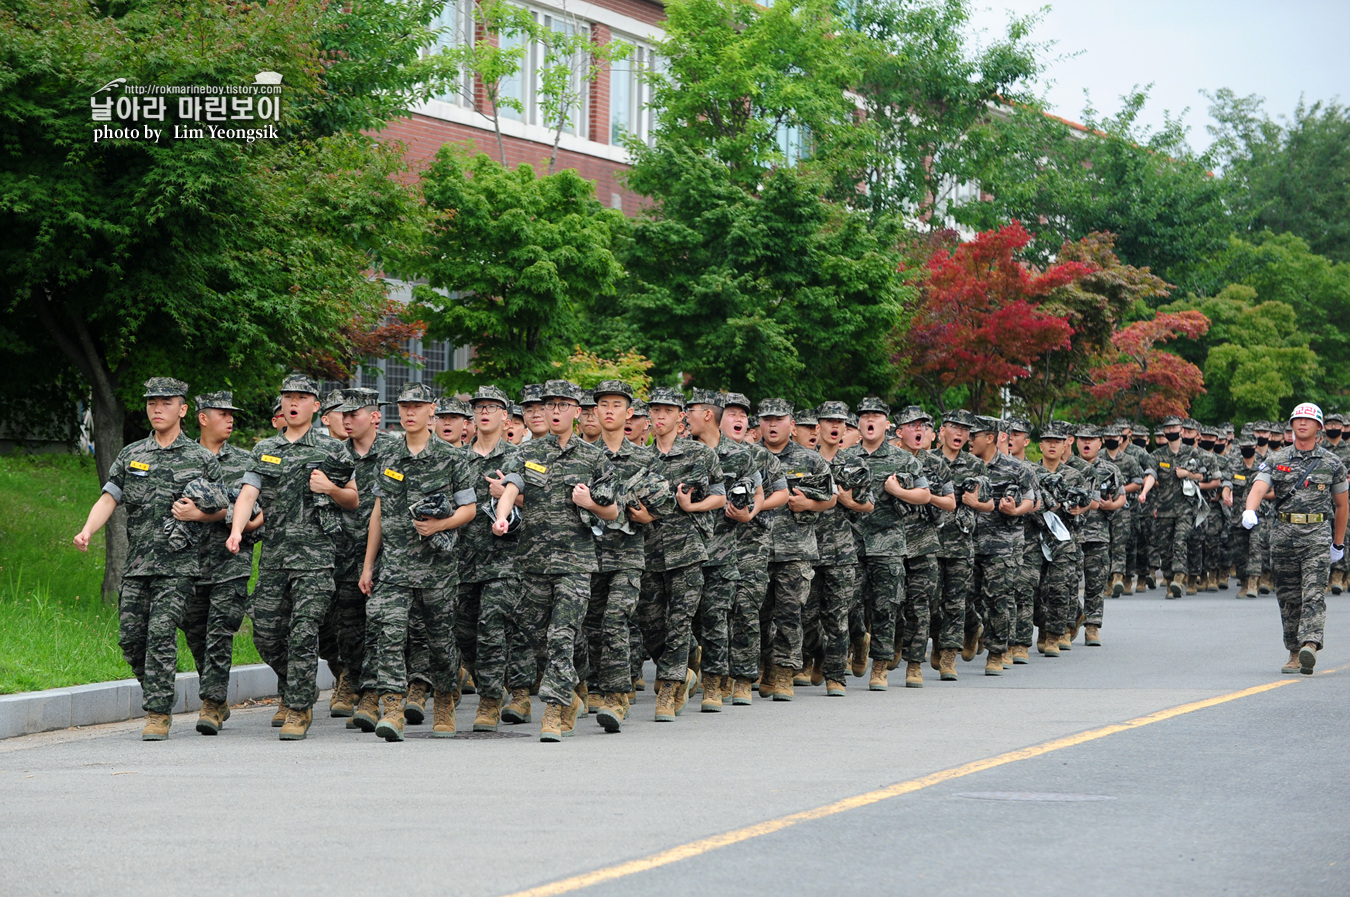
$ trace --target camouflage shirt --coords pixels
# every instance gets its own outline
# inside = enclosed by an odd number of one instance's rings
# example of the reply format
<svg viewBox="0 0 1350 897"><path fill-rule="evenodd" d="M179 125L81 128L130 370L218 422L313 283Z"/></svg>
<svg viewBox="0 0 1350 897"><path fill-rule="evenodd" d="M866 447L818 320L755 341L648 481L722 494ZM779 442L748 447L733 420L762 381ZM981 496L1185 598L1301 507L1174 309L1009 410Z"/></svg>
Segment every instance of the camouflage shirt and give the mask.
<svg viewBox="0 0 1350 897"><path fill-rule="evenodd" d="M572 496L574 486L588 484L593 499L599 506L611 506L617 501L614 468L604 450L577 437L569 438L564 448L555 434L548 434L541 438L532 439L519 446L520 473L524 483L523 523L519 537L522 544L519 566L522 571L535 574L595 573L598 569L594 535L589 525L583 522Z"/></svg>
<svg viewBox="0 0 1350 897"><path fill-rule="evenodd" d="M1321 446L1303 452L1292 446L1268 454L1260 466L1255 480L1267 483L1274 500L1272 527L1289 526L1301 544L1323 543L1330 546L1335 509L1333 496L1347 492L1347 466L1331 451ZM1279 514L1322 514L1322 524L1298 524L1279 521Z"/></svg>
<svg viewBox="0 0 1350 897"><path fill-rule="evenodd" d="M1114 500L1122 495L1125 482L1121 470L1106 457L1105 453L1101 453L1089 466L1089 479L1086 485L1096 500ZM1110 543L1110 519L1117 511L1090 510L1082 515L1077 536L1082 543ZM1103 486L1108 487L1103 494Z"/></svg>
<svg viewBox="0 0 1350 897"><path fill-rule="evenodd" d="M957 558L974 559L974 536L977 512L965 504L958 495L957 507L954 512L938 511L938 529L939 547L937 555L943 558ZM968 451L960 451L955 460L947 462L953 484L971 477L987 476L985 463Z"/></svg>
<svg viewBox="0 0 1350 897"><path fill-rule="evenodd" d="M819 557L817 567L855 565L859 562L860 543L847 508L837 503L833 508L821 513L816 523L816 534ZM849 456L841 451L831 460L827 460L837 484L840 473L849 461ZM854 501L865 502L869 496L855 494Z"/></svg>
<svg viewBox="0 0 1350 897"><path fill-rule="evenodd" d="M643 570L645 565L645 525L632 522L628 517L627 507L631 502L630 497L620 489L618 497L619 517L605 527L602 535L596 538L599 572L614 572L624 570ZM624 438L618 451L611 452L602 440L599 444L614 467L616 483L622 485L640 471L650 468L654 462L655 451L647 446L638 446Z"/></svg>
<svg viewBox="0 0 1350 897"><path fill-rule="evenodd" d="M359 455L351 439L344 441L354 460L354 476L358 491L358 507L351 510L342 509L343 533L334 538L338 545L334 575L337 582L357 582L362 570L369 533L371 515L377 494L376 487L382 455L403 444L401 436L388 431L379 431L370 449L365 455Z"/></svg>
<svg viewBox="0 0 1350 897"><path fill-rule="evenodd" d="M993 512L977 514L974 542L976 555L1000 555L1011 556L1022 551L1026 527L1022 518L1005 514L997 509L1001 497L1011 486L1019 489L1023 500L1035 500L1037 495L1036 480L1029 465L999 451L992 460L986 464L986 474L990 479L996 508Z"/></svg>
<svg viewBox="0 0 1350 897"><path fill-rule="evenodd" d="M721 433L715 450L723 475L723 492L728 495L737 483L742 483L750 490L752 502L754 491L762 486L762 476L751 453L742 445ZM722 576L727 579L739 579L739 573L735 570L737 563L737 530L755 527L753 521L749 524L741 524L726 516L725 508L712 512L712 536L708 544L708 559L704 567L731 567Z"/></svg>
<svg viewBox="0 0 1350 897"><path fill-rule="evenodd" d="M431 539L417 533L410 507L425 497L443 493L449 494L453 508L476 505L476 497L464 451L440 439L430 438L421 452L412 455L405 441L400 441L380 457L376 489L380 504L380 582L415 588L433 588L446 586L455 580L458 572L457 529L446 531L450 551L438 549Z"/></svg>
<svg viewBox="0 0 1350 897"><path fill-rule="evenodd" d="M911 453L884 441L875 451L868 453L862 443L850 448L848 454L861 459L869 468L873 484L872 497L875 506L872 512L864 515L857 515L858 529L862 539L862 553L867 559L902 558L908 554L904 519L914 508L885 492L885 482L894 474L906 488L927 488L928 484L921 462Z"/></svg>
<svg viewBox="0 0 1350 897"><path fill-rule="evenodd" d="M734 530L738 552L738 559L756 557L765 558L769 556L771 543L770 520L762 511L747 525L738 527ZM759 443L744 442L739 444L747 452L756 468L763 486L764 499L787 489L787 483L777 457Z"/></svg>
<svg viewBox="0 0 1350 897"><path fill-rule="evenodd" d="M814 562L820 558L815 530L818 514L813 512L799 513L792 512L788 505L784 505L766 512L770 526L770 561L774 563L802 560ZM775 453L769 450L779 463L788 488L792 490L794 480L809 476L829 474L830 466L819 454L791 440L780 452Z"/></svg>
<svg viewBox="0 0 1350 897"><path fill-rule="evenodd" d="M1154 451L1151 456L1153 469L1157 482L1149 497L1149 503L1155 510L1157 517L1164 519L1193 514L1197 502L1185 493L1184 481L1177 477L1176 470L1179 466L1192 473L1207 471L1195 448L1182 444L1174 455L1166 445Z"/></svg>
<svg viewBox="0 0 1350 897"><path fill-rule="evenodd" d="M226 441L215 455L221 466L223 484L231 487L230 502L224 519L207 525L207 531L198 543L201 565L200 582L204 584L222 583L250 576L252 571L252 546L257 541L253 533L246 534L241 545L251 550L242 550L236 554L229 551L225 544L231 530L234 500L237 496L237 483L247 467L248 453Z"/></svg>
<svg viewBox="0 0 1350 897"><path fill-rule="evenodd" d="M175 576L198 577L201 571L201 555L195 546L176 552L170 548L165 527L166 520L172 520L171 508L187 484L199 477L216 484L223 490L221 466L216 456L181 433L168 447L160 447L153 435L124 447L112 464L103 489L126 510L129 547L124 576Z"/></svg>
<svg viewBox="0 0 1350 897"><path fill-rule="evenodd" d="M312 428L292 443L283 434L263 440L254 448L240 482L258 488L265 521L260 568L300 571L326 570L334 568L336 547L334 538L325 533L316 514L315 497L309 486L311 469L321 469L335 485L344 486L353 478L354 460L346 445Z"/></svg>
<svg viewBox="0 0 1350 897"><path fill-rule="evenodd" d="M675 506L671 511L656 519L646 529L647 569L652 572L672 571L693 564L704 564L708 559L707 543L712 534L711 512L687 512ZM677 437L668 453L662 454L654 443L651 447L653 454L652 467L669 481L673 491L680 484L686 485L700 498L715 494L724 494L723 474L717 453L711 448L695 440Z"/></svg>
<svg viewBox="0 0 1350 897"><path fill-rule="evenodd" d="M1260 461L1253 456L1251 466L1247 466L1246 461L1239 454L1230 460L1230 464L1227 475L1227 480L1231 483L1232 495L1232 506L1235 510L1231 522L1234 527L1241 527L1241 516L1240 511L1245 508L1246 499L1256 480L1259 470Z"/></svg>
<svg viewBox="0 0 1350 897"><path fill-rule="evenodd" d="M939 549L940 542L937 530L938 514L943 513L931 505L915 507L915 512L905 517L906 552L909 557L935 556ZM928 486L934 496L946 496L955 493L950 467L940 454L926 450L922 450L914 455L921 463Z"/></svg>
<svg viewBox="0 0 1350 897"><path fill-rule="evenodd" d="M459 551L459 565L460 581L464 583L486 582L511 576L516 571L520 547L520 531L504 536L495 536L492 531L495 515L491 500L490 485L486 478L501 470L503 484L512 483L523 490L519 449L502 437L487 455L479 454L471 445L464 450L464 459L469 485L473 489L478 508L475 518L460 530Z"/></svg>

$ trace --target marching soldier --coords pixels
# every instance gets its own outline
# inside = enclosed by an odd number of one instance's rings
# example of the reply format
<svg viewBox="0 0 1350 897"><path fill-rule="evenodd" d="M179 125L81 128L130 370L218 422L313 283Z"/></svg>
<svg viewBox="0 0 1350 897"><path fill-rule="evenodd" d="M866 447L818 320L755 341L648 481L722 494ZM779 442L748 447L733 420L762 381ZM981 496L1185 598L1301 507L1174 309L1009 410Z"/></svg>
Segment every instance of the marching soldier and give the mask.
<svg viewBox="0 0 1350 897"><path fill-rule="evenodd" d="M931 621L935 632L934 650L940 652L938 666L941 681L955 681L958 677L955 662L957 654L962 648L966 621L976 616L973 598L974 574L974 534L977 514L994 512L993 497L981 497L981 491L989 492L985 465L972 452L961 450L969 443L972 417L967 411L957 410L946 414L940 432L940 450L949 467L958 504L953 512L939 514L939 548L937 553L941 591L935 620Z"/></svg>
<svg viewBox="0 0 1350 897"><path fill-rule="evenodd" d="M1182 443L1182 420L1175 416L1169 416L1162 421L1162 433L1167 445L1154 451L1151 456L1158 483L1153 492L1154 540L1150 555L1150 569L1161 569L1165 579L1168 598L1181 598L1187 582L1188 572L1188 542L1194 523L1198 483L1206 477L1201 460L1193 448Z"/></svg>
<svg viewBox="0 0 1350 897"><path fill-rule="evenodd" d="M949 466L940 456L930 451L931 418L920 406L910 405L895 416L903 448L913 454L922 467L931 495L930 500L905 518L906 542L905 575L907 598L905 605L907 615L900 623L895 666L901 658L906 662L905 687L923 687L922 665L931 631L932 610L940 595L938 553L940 545L936 523L938 511L955 512L956 500ZM937 670L940 665L940 652L935 641L932 665Z"/></svg>
<svg viewBox="0 0 1350 897"><path fill-rule="evenodd" d="M1118 588L1124 589L1119 573L1112 576L1113 566L1111 532L1114 518L1125 513L1124 473L1101 452L1103 442L1100 433L1095 427L1084 426L1079 428L1076 438L1081 457L1090 464L1088 485L1094 496L1094 505L1081 516L1077 535L1083 551L1084 587L1085 645L1100 646L1100 633L1104 612L1104 596Z"/></svg>

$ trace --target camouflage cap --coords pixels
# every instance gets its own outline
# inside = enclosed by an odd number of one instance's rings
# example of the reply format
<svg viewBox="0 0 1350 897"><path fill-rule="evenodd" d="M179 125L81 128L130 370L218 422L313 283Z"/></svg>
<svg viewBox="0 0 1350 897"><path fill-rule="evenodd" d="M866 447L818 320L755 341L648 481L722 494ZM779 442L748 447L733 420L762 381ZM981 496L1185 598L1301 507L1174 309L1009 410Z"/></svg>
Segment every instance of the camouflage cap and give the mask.
<svg viewBox="0 0 1350 897"><path fill-rule="evenodd" d="M1256 444L1255 436L1251 433L1243 432L1236 437L1235 442L1239 447L1250 446L1254 447Z"/></svg>
<svg viewBox="0 0 1350 897"><path fill-rule="evenodd" d="M1192 429L1197 430L1201 429L1201 425L1199 421L1193 418L1187 418L1182 421L1182 427L1186 429Z"/></svg>
<svg viewBox="0 0 1350 897"><path fill-rule="evenodd" d="M799 426L818 426L819 421L814 409L806 408L795 413L794 420L795 424Z"/></svg>
<svg viewBox="0 0 1350 897"><path fill-rule="evenodd" d="M509 397L505 391L493 385L483 385L478 388L470 399L469 404L474 405L481 403L497 403L509 411L514 407Z"/></svg>
<svg viewBox="0 0 1350 897"><path fill-rule="evenodd" d="M761 419L765 417L792 417L794 410L793 404L782 398L765 398L760 401L757 410L757 416Z"/></svg>
<svg viewBox="0 0 1350 897"><path fill-rule="evenodd" d="M970 412L964 409L953 409L942 415L942 423L956 426L971 427L973 416Z"/></svg>
<svg viewBox="0 0 1350 897"><path fill-rule="evenodd" d="M367 407L378 407L380 403L378 391L371 388L356 387L343 390L343 403L338 409L342 414L359 411Z"/></svg>
<svg viewBox="0 0 1350 897"><path fill-rule="evenodd" d="M1248 421L1250 422L1245 422L1240 431L1240 435L1250 435L1254 434L1255 428L1255 422Z"/></svg>
<svg viewBox="0 0 1350 897"><path fill-rule="evenodd" d="M233 412L240 412L244 410L232 404L232 390L221 390L194 397L194 403L197 411L199 412L211 409L227 410Z"/></svg>
<svg viewBox="0 0 1350 897"><path fill-rule="evenodd" d="M1111 422L1111 426L1112 426L1122 430L1125 429L1129 429L1133 430L1134 426L1131 421L1123 418L1118 418Z"/></svg>
<svg viewBox="0 0 1350 897"><path fill-rule="evenodd" d="M1104 438L1119 437L1123 437L1122 429L1117 421L1105 425L1101 427L1101 433Z"/></svg>
<svg viewBox="0 0 1350 897"><path fill-rule="evenodd" d="M431 387L419 382L408 382L399 393L396 401L400 404L407 403L435 403L437 397Z"/></svg>
<svg viewBox="0 0 1350 897"><path fill-rule="evenodd" d="M597 399L604 396L615 395L623 396L632 404L635 398L634 390L630 384L622 380L613 379L601 381L592 391L594 396Z"/></svg>
<svg viewBox="0 0 1350 897"><path fill-rule="evenodd" d="M473 412L465 401L453 396L437 398L435 413L438 416L454 415L468 418L473 416Z"/></svg>
<svg viewBox="0 0 1350 897"><path fill-rule="evenodd" d="M758 415L752 414L747 417L747 429L754 429L760 427L760 421Z"/></svg>
<svg viewBox="0 0 1350 897"><path fill-rule="evenodd" d="M859 429L859 422L857 414L851 412L847 415L846 422L846 426L855 429Z"/></svg>
<svg viewBox="0 0 1350 897"><path fill-rule="evenodd" d="M856 410L859 415L871 412L878 412L889 416L891 409L889 405L878 397L873 396L869 396L862 399L859 403Z"/></svg>
<svg viewBox="0 0 1350 897"><path fill-rule="evenodd" d="M691 396L688 400L687 405L713 405L721 407L720 394L718 391L709 389L693 388L691 392Z"/></svg>
<svg viewBox="0 0 1350 897"><path fill-rule="evenodd" d="M646 417L650 417L648 404L643 400L636 398L632 402L633 418Z"/></svg>
<svg viewBox="0 0 1350 897"><path fill-rule="evenodd" d="M994 432L998 431L998 421L994 418L982 415L976 415L972 414L969 423L972 435L979 433Z"/></svg>
<svg viewBox="0 0 1350 897"><path fill-rule="evenodd" d="M849 408L847 404L841 401L827 401L820 404L816 410L816 417L820 420L837 420L842 419L847 421L850 415Z"/></svg>
<svg viewBox="0 0 1350 897"><path fill-rule="evenodd" d="M284 378L280 388L281 393L306 393L314 395L317 399L320 395L320 390L316 382L309 376L299 372L292 372Z"/></svg>
<svg viewBox="0 0 1350 897"><path fill-rule="evenodd" d="M578 389L578 397L579 403L582 408L593 408L597 406L596 398L593 390L589 389Z"/></svg>
<svg viewBox="0 0 1350 897"><path fill-rule="evenodd" d="M1334 421L1343 424L1346 419L1345 415L1341 412L1337 411L1331 411L1324 414L1324 422L1328 424Z"/></svg>
<svg viewBox="0 0 1350 897"><path fill-rule="evenodd" d="M739 407L744 409L748 414L753 411L753 406L747 396L743 394L735 392L727 392L721 399L722 407Z"/></svg>
<svg viewBox="0 0 1350 897"><path fill-rule="evenodd" d="M1089 424L1079 425L1076 434L1079 439L1098 439L1103 437L1103 430L1095 425Z"/></svg>
<svg viewBox="0 0 1350 897"><path fill-rule="evenodd" d="M320 414L325 415L341 406L344 402L344 390L340 389L334 389L321 401L320 408Z"/></svg>
<svg viewBox="0 0 1350 897"><path fill-rule="evenodd" d="M1218 437L1220 433L1219 429L1213 426L1205 425L1200 428L1200 434L1203 436L1208 436L1216 438Z"/></svg>
<svg viewBox="0 0 1350 897"><path fill-rule="evenodd" d="M1180 417L1173 415L1164 417L1159 426L1163 427L1176 426L1181 426L1183 422Z"/></svg>
<svg viewBox="0 0 1350 897"><path fill-rule="evenodd" d="M527 384L522 387L521 397L519 403L521 406L543 402L543 384Z"/></svg>
<svg viewBox="0 0 1350 897"><path fill-rule="evenodd" d="M1003 429L1008 433L1018 432L1030 434L1033 430L1031 423L1025 419L1017 417L1011 417L1006 420L1003 425Z"/></svg>
<svg viewBox="0 0 1350 897"><path fill-rule="evenodd" d="M1067 439L1071 434L1070 430L1067 424L1061 421L1052 420L1045 423L1040 430L1040 440L1053 439Z"/></svg>
<svg viewBox="0 0 1350 897"><path fill-rule="evenodd" d="M568 400L579 403L580 389L570 381L562 379L547 380L541 390L541 400L550 398Z"/></svg>
<svg viewBox="0 0 1350 897"><path fill-rule="evenodd" d="M670 387L657 387L651 391L648 401L648 406L663 405L677 407L683 411L687 402L681 390Z"/></svg>
<svg viewBox="0 0 1350 897"><path fill-rule="evenodd" d="M274 399L271 406L271 416L275 417L281 412L282 396L278 395Z"/></svg>
<svg viewBox="0 0 1350 897"><path fill-rule="evenodd" d="M144 398L169 397L182 397L186 399L188 391L188 384L175 378L167 377L152 377L144 383Z"/></svg>
<svg viewBox="0 0 1350 897"><path fill-rule="evenodd" d="M896 425L903 425L923 421L927 421L931 422L932 418L921 406L915 405L910 405L896 413L895 419Z"/></svg>
<svg viewBox="0 0 1350 897"><path fill-rule="evenodd" d="M517 404L511 404L509 407L509 413L512 418L518 418L523 420L523 409L521 405Z"/></svg>

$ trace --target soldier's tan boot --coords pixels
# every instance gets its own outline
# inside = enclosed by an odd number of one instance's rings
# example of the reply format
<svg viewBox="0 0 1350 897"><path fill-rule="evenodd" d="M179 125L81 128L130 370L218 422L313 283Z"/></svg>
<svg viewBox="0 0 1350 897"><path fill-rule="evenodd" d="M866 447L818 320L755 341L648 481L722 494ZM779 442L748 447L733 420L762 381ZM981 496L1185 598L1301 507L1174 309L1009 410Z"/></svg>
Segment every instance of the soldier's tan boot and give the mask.
<svg viewBox="0 0 1350 897"><path fill-rule="evenodd" d="M654 718L655 722L675 722L676 714L675 710L676 690L681 684L673 680L664 680L658 679L656 683L656 704Z"/></svg>
<svg viewBox="0 0 1350 897"><path fill-rule="evenodd" d="M958 678L955 662L957 653L954 649L945 649L941 651L939 667L940 681L956 681Z"/></svg>
<svg viewBox="0 0 1350 897"><path fill-rule="evenodd" d="M888 671L892 671L897 668L901 661L901 656L902 650L898 645L892 657L888 663Z"/></svg>
<svg viewBox="0 0 1350 897"><path fill-rule="evenodd" d="M580 695L574 691L570 705L562 709L560 720L560 729L562 737L568 737L574 734L577 721L583 714L584 703Z"/></svg>
<svg viewBox="0 0 1350 897"><path fill-rule="evenodd" d="M597 691L590 691L588 688L586 696L586 711L587 715L597 713L603 704L604 694Z"/></svg>
<svg viewBox="0 0 1350 897"><path fill-rule="evenodd" d="M1213 572L1205 573L1204 580L1204 591L1208 593L1213 593L1218 591L1218 579L1217 574Z"/></svg>
<svg viewBox="0 0 1350 897"><path fill-rule="evenodd" d="M461 694L477 694L476 683L472 674L466 666L462 664L460 669L459 680L459 690Z"/></svg>
<svg viewBox="0 0 1350 897"><path fill-rule="evenodd" d="M425 720L425 705L430 691L427 683L418 680L410 683L406 697L403 713L407 724L418 725Z"/></svg>
<svg viewBox="0 0 1350 897"><path fill-rule="evenodd" d="M509 701L501 712L501 719L506 722L514 724L529 723L531 719L531 700L528 687L512 688Z"/></svg>
<svg viewBox="0 0 1350 897"><path fill-rule="evenodd" d="M1346 578L1343 570L1332 570L1329 582L1329 587L1332 595L1340 595L1344 591Z"/></svg>
<svg viewBox="0 0 1350 897"><path fill-rule="evenodd" d="M1064 636L1046 633L1045 638L1043 654L1049 658L1056 658L1060 657L1060 642Z"/></svg>
<svg viewBox="0 0 1350 897"><path fill-rule="evenodd" d="M758 693L761 699L771 699L776 690L777 686L775 681L777 673L776 667L771 664L765 664L759 680Z"/></svg>
<svg viewBox="0 0 1350 897"><path fill-rule="evenodd" d="M367 733L373 732L379 718L379 711L378 696L374 690L368 690L362 692L356 705L353 716L347 723L347 728L355 728Z"/></svg>
<svg viewBox="0 0 1350 897"><path fill-rule="evenodd" d="M1248 576L1245 580L1246 585L1242 595L1247 598L1254 598L1258 597L1258 577L1254 576Z"/></svg>
<svg viewBox="0 0 1350 897"><path fill-rule="evenodd" d="M675 692L675 716L681 715L688 701L693 690L697 684L699 676L694 670L688 669L683 683L678 683Z"/></svg>
<svg viewBox="0 0 1350 897"><path fill-rule="evenodd" d="M815 686L821 686L825 681L825 677L823 669L823 658L817 658L811 666L810 673L810 685Z"/></svg>
<svg viewBox="0 0 1350 897"><path fill-rule="evenodd" d="M143 741L162 741L167 739L172 721L171 715L166 713L146 712L146 720L141 737Z"/></svg>
<svg viewBox="0 0 1350 897"><path fill-rule="evenodd" d="M540 732L539 741L544 742L560 742L562 738L562 715L563 709L561 705L546 701Z"/></svg>
<svg viewBox="0 0 1350 897"><path fill-rule="evenodd" d="M794 699L793 672L791 667L779 665L776 670L775 679L775 691L773 695L773 700L779 702L790 702Z"/></svg>
<svg viewBox="0 0 1350 897"><path fill-rule="evenodd" d="M1133 595L1138 587L1137 584L1137 576L1130 576L1125 578L1123 593L1125 595Z"/></svg>
<svg viewBox="0 0 1350 897"><path fill-rule="evenodd" d="M1214 581L1219 591L1226 591L1229 586L1229 574L1227 570L1223 570L1214 574Z"/></svg>
<svg viewBox="0 0 1350 897"><path fill-rule="evenodd" d="M621 693L610 693L604 695L600 706L596 714L597 721L604 730L609 733L615 733L620 731L627 712L627 703Z"/></svg>
<svg viewBox="0 0 1350 897"><path fill-rule="evenodd" d="M586 717L589 713L589 692L586 684L583 682L576 685L575 692L582 700L582 707L578 713L579 717Z"/></svg>
<svg viewBox="0 0 1350 897"><path fill-rule="evenodd" d="M1085 645L1090 646L1101 646L1099 627L1089 623L1085 628Z"/></svg>
<svg viewBox="0 0 1350 897"><path fill-rule="evenodd" d="M846 684L841 681L826 679L826 695L829 697L839 697L846 696Z"/></svg>
<svg viewBox="0 0 1350 897"><path fill-rule="evenodd" d="M445 738L455 737L456 732L455 710L459 697L459 691L453 692L436 691L434 695L433 722L432 737Z"/></svg>
<svg viewBox="0 0 1350 897"><path fill-rule="evenodd" d="M861 678L867 674L868 664L868 653L870 646L870 634L865 633L862 637L852 642L851 649L850 671L854 677Z"/></svg>
<svg viewBox="0 0 1350 897"><path fill-rule="evenodd" d="M869 687L869 691L888 691L888 680L887 676L889 669L888 661L882 659L873 661Z"/></svg>
<svg viewBox="0 0 1350 897"><path fill-rule="evenodd" d="M493 732L497 731L501 716L501 702L499 698L493 698L485 696L480 696L472 729L475 732Z"/></svg>
<svg viewBox="0 0 1350 897"><path fill-rule="evenodd" d="M1298 651L1291 651L1288 661L1281 669L1281 674L1298 674L1301 670L1301 664Z"/></svg>
<svg viewBox="0 0 1350 897"><path fill-rule="evenodd" d="M1196 595L1199 591L1199 575L1193 574L1187 578L1186 585L1186 595Z"/></svg>
<svg viewBox="0 0 1350 897"><path fill-rule="evenodd" d="M940 671L940 661L941 651L937 645L936 640L934 640L930 651L928 660L931 667L934 671Z"/></svg>
<svg viewBox="0 0 1350 897"><path fill-rule="evenodd" d="M389 742L403 741L406 722L403 695L391 693L380 696L381 717L374 730L375 734Z"/></svg>
<svg viewBox="0 0 1350 897"><path fill-rule="evenodd" d="M312 709L299 710L288 709L286 720L279 732L279 740L297 741L306 739L309 728L312 722Z"/></svg>
<svg viewBox="0 0 1350 897"><path fill-rule="evenodd" d="M1175 576L1169 576L1166 588L1166 597L1169 599L1176 599L1182 596L1184 588L1183 581L1184 577L1179 574Z"/></svg>
<svg viewBox="0 0 1350 897"><path fill-rule="evenodd" d="M1156 589L1157 581L1154 571L1150 570L1144 577L1144 585L1146 589L1150 591Z"/></svg>
<svg viewBox="0 0 1350 897"><path fill-rule="evenodd" d="M1071 631L1067 631L1060 636L1057 645L1061 652L1071 650L1073 640L1076 634Z"/></svg>
<svg viewBox="0 0 1350 897"><path fill-rule="evenodd" d="M983 627L978 625L974 631L966 631L963 636L963 643L961 651L961 659L966 662L971 662L978 652L979 642Z"/></svg>
<svg viewBox="0 0 1350 897"><path fill-rule="evenodd" d="M632 693L641 692L646 690L646 683L640 674L633 679L634 685Z"/></svg>
<svg viewBox="0 0 1350 897"><path fill-rule="evenodd" d="M732 689L732 702L733 706L750 706L753 702L753 694L751 686L752 684L750 679L746 677L737 677L734 681Z"/></svg>
<svg viewBox="0 0 1350 897"><path fill-rule="evenodd" d="M356 700L356 696L349 679L345 667L340 674L330 697L329 708L331 718L349 718L353 716Z"/></svg>
<svg viewBox="0 0 1350 897"><path fill-rule="evenodd" d="M906 666L905 685L908 688L922 688L924 684L922 669L922 664L918 662L908 662Z"/></svg>
<svg viewBox="0 0 1350 897"><path fill-rule="evenodd" d="M288 707L278 699L278 708L272 717L270 723L271 727L275 728L279 728L284 725L287 715Z"/></svg>
<svg viewBox="0 0 1350 897"><path fill-rule="evenodd" d="M1009 669L1014 665L1016 656L1016 646L1010 645L1004 653L1002 661L1004 669Z"/></svg>
<svg viewBox="0 0 1350 897"><path fill-rule="evenodd" d="M1120 598L1125 592L1125 584L1123 575L1118 573L1112 575L1108 593L1111 598Z"/></svg>
<svg viewBox="0 0 1350 897"><path fill-rule="evenodd" d="M1270 594L1273 588L1273 583L1272 576L1270 571L1265 571L1260 575L1258 585L1258 591L1260 595Z"/></svg>
<svg viewBox="0 0 1350 897"><path fill-rule="evenodd" d="M200 734L210 736L217 735L223 725L224 720L222 711L223 703L209 699L205 699L200 710L199 717L195 728Z"/></svg>
<svg viewBox="0 0 1350 897"><path fill-rule="evenodd" d="M722 679L721 675L711 676L705 674L703 693L701 704L701 712L708 713L722 712L723 704Z"/></svg>
<svg viewBox="0 0 1350 897"><path fill-rule="evenodd" d="M793 671L791 678L792 684L797 687L807 687L812 685L810 666L800 671Z"/></svg>
<svg viewBox="0 0 1350 897"><path fill-rule="evenodd" d="M996 652L991 649L986 661L985 672L985 676L1001 676L1004 670L1003 659L1002 652Z"/></svg>
<svg viewBox="0 0 1350 897"><path fill-rule="evenodd" d="M1317 648L1315 644L1308 642L1303 645L1297 654L1300 664L1300 673L1304 675L1313 675L1317 653Z"/></svg>

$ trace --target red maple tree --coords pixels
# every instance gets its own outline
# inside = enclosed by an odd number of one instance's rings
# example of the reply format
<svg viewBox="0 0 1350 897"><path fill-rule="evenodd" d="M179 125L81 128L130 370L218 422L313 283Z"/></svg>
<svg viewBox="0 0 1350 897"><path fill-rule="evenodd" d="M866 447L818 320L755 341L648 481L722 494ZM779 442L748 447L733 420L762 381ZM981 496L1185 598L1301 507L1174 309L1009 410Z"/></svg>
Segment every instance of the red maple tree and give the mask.
<svg viewBox="0 0 1350 897"><path fill-rule="evenodd" d="M425 333L426 324L419 320L405 321L406 306L392 299L387 301L379 322L357 319L343 326L331 344L302 353L296 364L297 368L322 380L345 381L352 379L364 360L393 357L411 358L405 347L408 340L419 338Z"/></svg>
<svg viewBox="0 0 1350 897"><path fill-rule="evenodd" d="M943 390L963 385L969 388L971 409L983 411L999 389L1029 375L1034 364L1049 352L1067 347L1074 330L1065 317L1041 310L1039 301L1050 292L1093 272L1093 264L1067 261L1041 271L1018 260L1015 254L1032 240L1032 235L1017 221L997 230L983 232L952 250L939 249L929 258L921 302L906 333L898 339L894 362L927 387L940 407Z"/></svg>
<svg viewBox="0 0 1350 897"><path fill-rule="evenodd" d="M1110 415L1157 421L1169 415L1186 416L1193 398L1205 392L1202 373L1198 367L1175 354L1155 347L1182 336L1194 339L1206 334L1211 321L1198 310L1170 314L1158 313L1151 319L1133 323L1111 336L1112 348L1101 366L1095 369L1089 392Z"/></svg>

